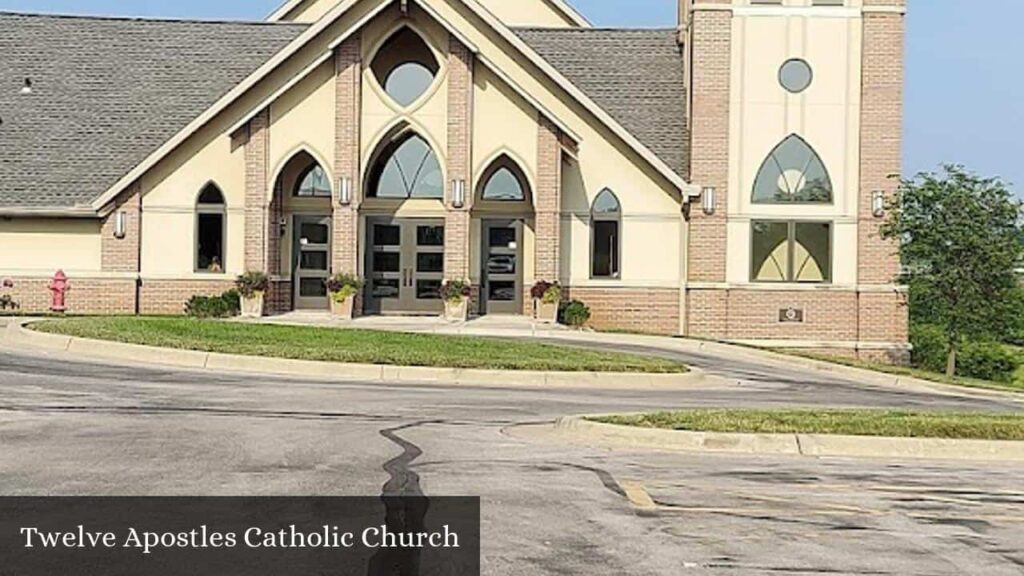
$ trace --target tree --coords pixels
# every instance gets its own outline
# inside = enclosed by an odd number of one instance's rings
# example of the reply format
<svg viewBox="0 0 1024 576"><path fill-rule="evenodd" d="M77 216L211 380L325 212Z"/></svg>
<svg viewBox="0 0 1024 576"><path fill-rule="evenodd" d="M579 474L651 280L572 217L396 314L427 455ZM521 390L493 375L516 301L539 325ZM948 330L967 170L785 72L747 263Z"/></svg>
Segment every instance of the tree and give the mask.
<svg viewBox="0 0 1024 576"><path fill-rule="evenodd" d="M1022 205L999 178L981 178L960 166L946 165L943 173L920 173L913 179L902 181L897 195L891 203L888 217L881 229L882 237L899 241L906 282L911 285L912 307L923 311L927 318L943 328L948 349L947 375L955 375L958 349L968 339L997 337L1020 312L1009 310L1018 300L1019 287L1015 269L1024 254L1021 238Z"/></svg>

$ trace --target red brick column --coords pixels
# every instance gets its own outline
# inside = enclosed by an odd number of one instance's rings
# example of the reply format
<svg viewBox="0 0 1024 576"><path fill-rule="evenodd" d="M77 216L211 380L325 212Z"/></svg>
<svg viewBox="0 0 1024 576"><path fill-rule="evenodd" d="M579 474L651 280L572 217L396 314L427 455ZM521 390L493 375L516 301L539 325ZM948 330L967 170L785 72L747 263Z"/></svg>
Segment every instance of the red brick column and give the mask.
<svg viewBox="0 0 1024 576"><path fill-rule="evenodd" d="M896 243L880 238L879 228L885 219L874 217L872 204L874 192L883 191L890 198L899 184L893 176L901 174L905 17L901 10L871 12L872 7L905 7L905 0L865 0L863 24L861 140L861 163L858 220L859 242L858 279L861 289L859 296L859 342L901 343L908 340L908 311L902 295L893 290L869 290L872 285L892 285L896 280L900 266Z"/></svg>
<svg viewBox="0 0 1024 576"><path fill-rule="evenodd" d="M249 138L245 145L245 266L247 271L268 271L268 212L267 191L269 167L269 109L264 109L249 121Z"/></svg>
<svg viewBox="0 0 1024 576"><path fill-rule="evenodd" d="M359 274L359 220L358 211L362 195L360 147L361 71L361 39L356 34L341 44L335 51L335 79L336 85L335 116L335 196L333 204L333 224L332 269L336 273ZM339 203L342 181L347 178L351 182L352 203L346 207Z"/></svg>
<svg viewBox="0 0 1024 576"><path fill-rule="evenodd" d="M558 281L560 277L560 245L562 148L559 128L550 120L541 114L538 135L538 169L535 195L535 276L536 280Z"/></svg>
<svg viewBox="0 0 1024 576"><path fill-rule="evenodd" d="M142 198L139 183L135 182L113 200L113 209L103 220L101 231L101 269L105 272L127 272L136 273L140 271L141 224ZM115 237L116 223L119 213L124 213L126 225L124 238Z"/></svg>
<svg viewBox="0 0 1024 576"><path fill-rule="evenodd" d="M716 191L715 213L709 216L703 213L697 203L690 212L690 230L687 244L688 281L702 283L726 283L726 273L730 110L732 13L724 10L702 10L700 6L710 4L730 4L729 0L693 0L693 11L689 14L691 66L690 87L692 92L691 127L691 182L702 187L714 187ZM727 337L728 293L723 289L689 290L687 298L687 333L692 336L713 337Z"/></svg>
<svg viewBox="0 0 1024 576"><path fill-rule="evenodd" d="M470 230L471 224L470 211L474 197L472 170L473 69L474 61L472 52L454 36L450 36L449 44L448 81L448 110L447 133L448 155L447 162L445 244L445 276L449 279L468 279L470 275ZM453 204L451 183L458 180L465 181L465 195L463 208L456 208Z"/></svg>

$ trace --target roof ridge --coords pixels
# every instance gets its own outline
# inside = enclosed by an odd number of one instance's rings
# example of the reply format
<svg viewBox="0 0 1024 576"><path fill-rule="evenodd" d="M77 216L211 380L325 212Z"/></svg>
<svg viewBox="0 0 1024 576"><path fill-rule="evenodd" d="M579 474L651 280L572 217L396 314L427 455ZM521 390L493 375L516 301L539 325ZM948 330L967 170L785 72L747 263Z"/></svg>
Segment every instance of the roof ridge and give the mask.
<svg viewBox="0 0 1024 576"><path fill-rule="evenodd" d="M289 27L308 27L308 24L292 22L273 22L260 20L201 18L167 17L126 16L116 15L55 13L39 12L24 12L8 10L0 10L0 17L15 17L49 19L84 20L95 21L130 22L163 23L214 24Z"/></svg>
<svg viewBox="0 0 1024 576"><path fill-rule="evenodd" d="M515 26L509 28L514 31L535 31L544 32L569 33L615 32L670 32L674 33L678 32L678 28L672 27L618 27L610 26L606 27L572 28L562 28L535 26Z"/></svg>

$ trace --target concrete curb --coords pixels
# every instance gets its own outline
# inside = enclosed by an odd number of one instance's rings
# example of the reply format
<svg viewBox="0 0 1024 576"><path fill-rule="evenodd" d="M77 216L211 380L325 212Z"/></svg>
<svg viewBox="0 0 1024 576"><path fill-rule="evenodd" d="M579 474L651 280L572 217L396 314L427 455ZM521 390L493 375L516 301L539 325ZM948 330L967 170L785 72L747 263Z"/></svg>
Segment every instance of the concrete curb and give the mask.
<svg viewBox="0 0 1024 576"><path fill-rule="evenodd" d="M610 389L675 389L692 388L705 382L705 372L691 368L684 374L612 373L515 371L369 365L273 358L163 348L87 339L38 332L25 327L35 320L26 319L8 324L4 331L7 342L29 349L65 353L84 359L100 359L149 364L215 372L251 373L311 378L345 382L380 383L437 384L482 387Z"/></svg>
<svg viewBox="0 0 1024 576"><path fill-rule="evenodd" d="M1004 441L873 437L802 434L744 434L680 431L631 427L594 422L578 416L560 418L555 425L555 432L560 436L609 448L634 448L675 451L826 457L958 460L990 462L1024 462L1024 442Z"/></svg>

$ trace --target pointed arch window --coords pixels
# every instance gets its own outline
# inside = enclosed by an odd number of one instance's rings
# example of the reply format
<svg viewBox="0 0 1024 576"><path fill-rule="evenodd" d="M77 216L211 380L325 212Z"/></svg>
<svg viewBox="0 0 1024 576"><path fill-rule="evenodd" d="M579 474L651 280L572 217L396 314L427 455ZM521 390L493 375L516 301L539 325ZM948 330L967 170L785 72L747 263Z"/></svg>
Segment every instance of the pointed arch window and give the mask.
<svg viewBox="0 0 1024 576"><path fill-rule="evenodd" d="M820 157L804 139L795 134L787 137L771 152L760 168L754 186L752 202L756 204L797 203L833 203L833 189L830 177Z"/></svg>
<svg viewBox="0 0 1024 576"><path fill-rule="evenodd" d="M297 197L307 197L330 198L332 194L330 181L324 169L319 164L314 163L303 171L296 180L296 185L293 195Z"/></svg>
<svg viewBox="0 0 1024 576"><path fill-rule="evenodd" d="M603 189L595 199L591 211L591 273L593 278L620 278L621 274L620 265L621 243L621 224L622 214L621 205L616 195L610 189Z"/></svg>
<svg viewBox="0 0 1024 576"><path fill-rule="evenodd" d="M790 282L801 283L830 283L832 275L832 224L827 222L753 221L752 226L752 265L751 276L753 282L780 283Z"/></svg>
<svg viewBox="0 0 1024 576"><path fill-rule="evenodd" d="M410 132L392 141L381 151L371 173L369 193L371 197L390 199L407 199L411 198L430 199L442 199L444 190L442 173L438 158L428 143L421 136Z"/></svg>
<svg viewBox="0 0 1024 576"><path fill-rule="evenodd" d="M197 198L196 207L196 225L195 268L196 272L215 273L224 273L226 228L226 205L223 194L217 186L211 183L204 187Z"/></svg>
<svg viewBox="0 0 1024 576"><path fill-rule="evenodd" d="M529 196L529 184L525 175L516 162L506 155L502 155L487 168L481 180L482 184L479 195L481 200L499 202L518 202L525 201Z"/></svg>
<svg viewBox="0 0 1024 576"><path fill-rule="evenodd" d="M372 61L371 68L378 82L389 97L402 107L408 107L417 101L430 89L440 69L438 62L430 48L419 34L407 27L403 27L389 38L380 48Z"/></svg>

